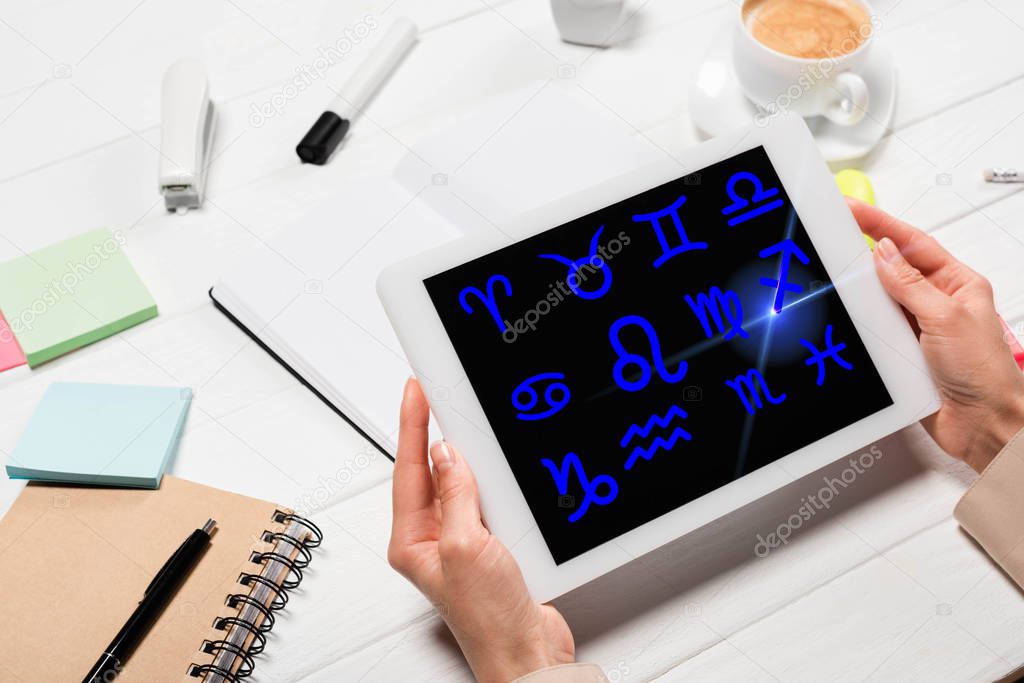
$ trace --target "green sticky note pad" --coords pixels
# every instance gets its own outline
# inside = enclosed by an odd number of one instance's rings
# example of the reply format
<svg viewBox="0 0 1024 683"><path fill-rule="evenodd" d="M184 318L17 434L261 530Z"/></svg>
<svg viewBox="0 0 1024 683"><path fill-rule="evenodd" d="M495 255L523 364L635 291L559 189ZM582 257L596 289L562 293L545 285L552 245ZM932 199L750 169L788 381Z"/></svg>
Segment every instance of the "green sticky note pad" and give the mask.
<svg viewBox="0 0 1024 683"><path fill-rule="evenodd" d="M157 315L156 303L123 252L121 241L108 229L98 229L0 264L0 306L30 365L34 367L73 350L110 336Z"/></svg>
<svg viewBox="0 0 1024 683"><path fill-rule="evenodd" d="M68 483L148 488L157 488L178 443L192 397L191 388L66 383L54 383L47 391L5 466L10 478Z"/></svg>

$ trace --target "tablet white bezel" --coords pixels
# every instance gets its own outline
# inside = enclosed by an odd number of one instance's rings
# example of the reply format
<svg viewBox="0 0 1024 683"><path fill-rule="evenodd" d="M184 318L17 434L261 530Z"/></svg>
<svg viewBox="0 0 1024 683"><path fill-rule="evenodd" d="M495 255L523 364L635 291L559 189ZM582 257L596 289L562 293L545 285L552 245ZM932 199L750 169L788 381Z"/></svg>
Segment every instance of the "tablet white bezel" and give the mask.
<svg viewBox="0 0 1024 683"><path fill-rule="evenodd" d="M477 475L484 517L490 529L506 544L519 563L533 597L547 601L609 571L918 420L938 409L939 398L918 344L898 305L886 295L875 273L870 252L804 122L798 116L776 116L766 127L750 127L703 143L679 156L625 175L536 210L486 236L467 237L388 268L378 279L378 291L403 347L427 395L445 438L457 446ZM423 283L424 279L518 241L758 146L763 146L846 307L893 400L894 404L560 565L555 564Z"/></svg>

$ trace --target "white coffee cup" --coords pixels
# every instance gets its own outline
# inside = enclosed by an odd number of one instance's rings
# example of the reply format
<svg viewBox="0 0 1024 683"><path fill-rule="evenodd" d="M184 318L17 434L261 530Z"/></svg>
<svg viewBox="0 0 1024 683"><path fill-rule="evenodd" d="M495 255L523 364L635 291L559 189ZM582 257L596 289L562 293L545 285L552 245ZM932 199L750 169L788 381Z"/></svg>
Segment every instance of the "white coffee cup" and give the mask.
<svg viewBox="0 0 1024 683"><path fill-rule="evenodd" d="M874 38L874 13L864 0L851 0L861 5L871 19L872 25L860 27L858 36L851 36L848 40L861 42L856 48L832 55L810 58L798 57L775 50L756 39L745 22L743 8L737 14L733 51L734 68L742 90L751 101L769 115L788 110L805 117L822 116L839 125L852 126L862 121L870 106L868 86L860 73L865 66Z"/></svg>

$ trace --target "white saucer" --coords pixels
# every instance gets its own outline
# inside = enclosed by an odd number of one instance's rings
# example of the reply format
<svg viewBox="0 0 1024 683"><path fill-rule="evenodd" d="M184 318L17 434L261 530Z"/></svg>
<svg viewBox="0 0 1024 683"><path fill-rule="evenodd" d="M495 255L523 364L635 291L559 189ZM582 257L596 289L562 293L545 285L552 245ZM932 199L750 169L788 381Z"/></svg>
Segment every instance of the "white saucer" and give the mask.
<svg viewBox="0 0 1024 683"><path fill-rule="evenodd" d="M825 159L830 162L842 162L866 156L883 137L893 117L896 97L896 72L892 55L884 44L876 40L862 74L869 87L870 110L861 122L853 126L843 126L833 123L822 117L811 117L806 120ZM689 107L693 123L702 134L711 137L753 123L757 110L754 105L742 92L733 71L732 58L733 29L729 27L712 43L701 64L689 91Z"/></svg>

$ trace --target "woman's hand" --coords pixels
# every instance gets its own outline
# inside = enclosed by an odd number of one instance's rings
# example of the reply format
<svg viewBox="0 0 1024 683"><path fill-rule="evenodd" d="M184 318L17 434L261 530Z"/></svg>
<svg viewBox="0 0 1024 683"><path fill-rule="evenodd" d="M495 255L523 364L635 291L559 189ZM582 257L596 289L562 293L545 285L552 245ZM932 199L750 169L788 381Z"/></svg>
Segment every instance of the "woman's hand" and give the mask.
<svg viewBox="0 0 1024 683"><path fill-rule="evenodd" d="M429 408L416 379L408 380L402 401L400 434L393 483L393 525L388 554L390 564L414 584L437 608L458 642L477 679L484 681L507 681L544 667L574 662L574 642L567 623L553 607L534 602L527 591L520 569L507 549L482 523L476 482L470 467L449 443L437 442L430 448L433 476L427 457Z"/></svg>
<svg viewBox="0 0 1024 683"><path fill-rule="evenodd" d="M941 392L943 404L937 413L923 420L923 425L940 447L981 473L1002 448L1024 425L1024 377L1012 357L995 310L991 285L987 280L957 260L932 237L872 206L853 200L847 200L862 231L878 241L874 256L878 274L887 292L903 306L917 329L922 349Z"/></svg>

